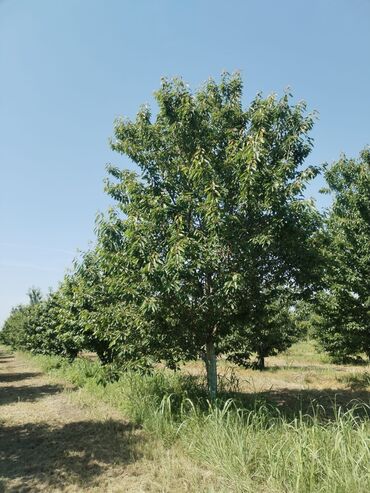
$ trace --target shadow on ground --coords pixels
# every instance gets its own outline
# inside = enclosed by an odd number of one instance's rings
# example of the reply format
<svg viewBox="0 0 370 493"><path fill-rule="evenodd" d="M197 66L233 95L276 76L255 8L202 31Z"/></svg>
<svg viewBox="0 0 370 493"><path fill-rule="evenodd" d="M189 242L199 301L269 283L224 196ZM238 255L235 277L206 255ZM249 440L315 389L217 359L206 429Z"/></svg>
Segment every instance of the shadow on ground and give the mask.
<svg viewBox="0 0 370 493"><path fill-rule="evenodd" d="M14 360L14 358L13 356L1 353L0 354L0 363L9 363L10 360Z"/></svg>
<svg viewBox="0 0 370 493"><path fill-rule="evenodd" d="M370 418L370 392L365 390L356 391L349 389L310 389L304 390L284 389L273 390L247 393L241 392L226 393L227 397L232 397L238 401L244 408L251 409L265 405L270 407L281 415L289 419L293 419L303 414L308 416L317 417L324 419L331 419L341 413L351 410L356 416Z"/></svg>
<svg viewBox="0 0 370 493"><path fill-rule="evenodd" d="M64 387L60 385L54 384L44 384L46 385L34 386L10 386L0 387L0 406L20 402L34 402L49 396L57 394L63 391Z"/></svg>
<svg viewBox="0 0 370 493"><path fill-rule="evenodd" d="M0 491L15 492L24 492L51 491L71 485L79 487L93 486L104 471L114 465L127 464L137 459L136 444L139 439L132 426L119 421L110 420L105 422L85 421L69 423L61 427L54 428L45 424L28 423L23 425L0 427Z"/></svg>
<svg viewBox="0 0 370 493"><path fill-rule="evenodd" d="M318 363L320 364L304 365L294 364L278 365L268 366L262 371L267 374L270 373L276 373L281 370L289 370L306 372L311 371L332 371L333 367L324 364ZM336 368L337 372L339 370L346 371L345 367L341 368Z"/></svg>
<svg viewBox="0 0 370 493"><path fill-rule="evenodd" d="M19 373L0 373L0 383L3 382L11 382L20 381L32 378L41 376L43 374L39 372L21 372Z"/></svg>

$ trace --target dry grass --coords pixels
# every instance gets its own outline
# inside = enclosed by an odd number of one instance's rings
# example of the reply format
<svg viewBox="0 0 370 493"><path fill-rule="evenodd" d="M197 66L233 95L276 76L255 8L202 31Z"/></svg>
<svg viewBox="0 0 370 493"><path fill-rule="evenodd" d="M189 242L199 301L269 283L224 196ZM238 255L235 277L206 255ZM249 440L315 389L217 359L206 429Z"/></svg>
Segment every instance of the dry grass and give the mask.
<svg viewBox="0 0 370 493"><path fill-rule="evenodd" d="M175 450L165 450L161 444L149 439L142 430L129 424L117 410L99 401L82 389L76 389L62 381L44 375L27 359L0 351L0 491L12 493L24 492L64 492L68 493L91 492L189 492L194 481L199 484L199 491L212 491L208 486L209 475Z"/></svg>
<svg viewBox="0 0 370 493"><path fill-rule="evenodd" d="M305 406L310 407L313 401L329 409L335 404L346 408L357 400L370 403L370 366L338 365L332 364L326 355L318 352L313 341L305 341L296 344L286 352L274 357L266 358L266 371L257 371L250 369L243 369L224 360L220 360L218 365L220 385L223 389L229 390L237 396L258 398L275 404L284 409L302 409L306 412ZM192 375L205 377L204 364L200 361L185 364L181 371Z"/></svg>
<svg viewBox="0 0 370 493"><path fill-rule="evenodd" d="M41 373L36 359L7 353L0 349L0 492L139 492L172 493L193 492L206 493L235 491L316 492L318 484L326 492L327 484L314 482L312 488L306 481L306 471L294 472L293 466L284 464L289 455L285 444L289 442L300 453L306 454L317 445L316 453L325 457L326 449L321 446L333 439L336 445L343 443L343 452L337 454L344 462L323 463L324 470L335 473L338 467L347 468L348 485L358 488L357 475L349 473L351 461L358 453L349 449L357 440L356 430L348 423L344 429L349 438L339 429L298 425L296 430L287 420L267 433L264 427L250 428L226 416L219 420L217 409L207 417L185 416L179 439L171 440L179 425L169 416L158 414L153 417L153 409L143 404L133 387L134 410L141 405L143 413L145 430L131 424L122 417L125 410L121 405L128 379L105 388L90 379L91 386L82 384L79 389L62 379L63 371L52 376ZM370 403L369 367L331 365L310 341L296 345L284 354L267 360L267 369L263 372L239 369L223 360L219 362L221 386L238 399L272 401L282 413L295 415L312 404L312 398L327 413L337 405L351 407L355 399ZM184 365L182 372L200 377L204 371L201 361ZM290 471L301 474L302 486L287 487ZM281 443L281 464L264 456ZM261 477L257 484L253 478L261 474L258 464L265 470L271 469L269 477ZM263 448L269 437L271 444ZM214 445L205 446L206 440Z"/></svg>

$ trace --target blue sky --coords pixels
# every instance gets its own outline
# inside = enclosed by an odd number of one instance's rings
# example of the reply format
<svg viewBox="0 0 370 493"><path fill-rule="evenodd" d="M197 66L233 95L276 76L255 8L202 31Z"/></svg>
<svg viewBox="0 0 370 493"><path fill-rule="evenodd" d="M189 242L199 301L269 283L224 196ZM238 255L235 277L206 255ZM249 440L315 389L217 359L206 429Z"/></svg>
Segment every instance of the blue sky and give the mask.
<svg viewBox="0 0 370 493"><path fill-rule="evenodd" d="M93 231L96 212L106 210L110 202L102 190L106 163L112 162L123 167L133 166L127 160L111 152L108 145L114 119L121 115L132 117L141 103L153 104L153 91L158 88L162 76L181 76L194 88L211 76L217 78L223 70L241 70L245 83L245 102L250 101L258 91L282 93L289 86L296 100L306 99L309 110L317 110L320 114L313 133L316 145L307 163L333 162L342 152L354 157L370 140L370 0L227 0L130 0L0 0L0 137L0 323L7 315L11 306L26 300L25 292L33 285L41 287L43 291L56 286L79 249L85 249L94 237ZM321 207L327 205L327 199L318 197L319 182L309 189Z"/></svg>

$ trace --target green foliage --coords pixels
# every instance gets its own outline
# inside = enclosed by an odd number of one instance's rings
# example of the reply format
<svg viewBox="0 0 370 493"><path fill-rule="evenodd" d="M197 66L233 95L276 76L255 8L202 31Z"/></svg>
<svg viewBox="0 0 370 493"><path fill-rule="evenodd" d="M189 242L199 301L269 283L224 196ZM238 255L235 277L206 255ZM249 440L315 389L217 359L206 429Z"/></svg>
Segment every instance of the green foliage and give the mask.
<svg viewBox="0 0 370 493"><path fill-rule="evenodd" d="M62 376L68 380L72 384L82 388L92 379L96 384L105 386L110 382L115 381L119 378L120 374L114 367L103 365L98 361L93 361L83 358L77 358L73 361L68 361L65 357L58 355L39 355L33 356L40 367L45 371L54 376Z"/></svg>
<svg viewBox="0 0 370 493"><path fill-rule="evenodd" d="M73 360L83 346L83 338L76 322L77 314L73 318L73 313L69 310L68 301L69 292L68 277L55 293L49 293L43 300L39 289L31 288L28 293L30 301L28 305L21 305L13 309L9 317L5 322L3 328L0 333L2 341L16 349L28 350L35 354L58 354Z"/></svg>
<svg viewBox="0 0 370 493"><path fill-rule="evenodd" d="M26 349L28 344L28 333L27 331L31 320L38 308L38 307L42 300L41 289L33 287L29 289L27 294L29 298L29 305L19 305L13 308L9 316L5 321L1 331L0 332L0 341L10 346L14 349Z"/></svg>
<svg viewBox="0 0 370 493"><path fill-rule="evenodd" d="M64 290L64 304L65 312L64 317L69 318L70 326L74 326L74 333L79 333L85 349L95 352L98 356L102 363L107 364L113 361L114 353L110 346L110 344L114 337L114 323L111 317L111 308L114 304L115 298L107 291L105 279L106 275L101 267L101 262L99 257L93 249L82 255L80 259L75 261L73 273L66 277L62 287Z"/></svg>
<svg viewBox="0 0 370 493"><path fill-rule="evenodd" d="M5 344L8 345L14 349L24 348L26 343L26 337L25 333L30 314L30 307L21 305L18 305L12 309L10 314L4 323L3 327L0 333L0 341Z"/></svg>
<svg viewBox="0 0 370 493"><path fill-rule="evenodd" d="M228 359L242 366L262 370L265 368L265 357L274 355L289 348L301 335L301 329L298 324L296 315L293 309L289 304L291 297L286 297L284 291L272 301L267 300L263 300L263 296L259 298L260 306L255 308L250 320L246 322L224 340L223 350L228 354ZM256 355L255 361L252 359Z"/></svg>
<svg viewBox="0 0 370 493"><path fill-rule="evenodd" d="M42 298L42 294L40 289L35 287L31 287L27 293L29 298L29 304L32 306L37 304L41 302Z"/></svg>
<svg viewBox="0 0 370 493"><path fill-rule="evenodd" d="M296 327L298 336L301 339L314 339L316 334L316 329L318 325L320 318L315 309L315 304L316 300L314 295L311 300L301 300L295 305L293 315L294 323Z"/></svg>
<svg viewBox="0 0 370 493"><path fill-rule="evenodd" d="M65 308L65 300L62 286L56 293L50 293L47 298L38 304L33 311L26 327L26 332L27 340L25 348L36 354L59 354L73 360L77 355L81 347L81 336L75 329L73 322Z"/></svg>
<svg viewBox="0 0 370 493"><path fill-rule="evenodd" d="M338 361L347 361L364 352L370 358L370 192L370 150L364 150L358 160L348 159L344 156L325 172L330 191L334 196L334 202L326 223L326 239L324 250L326 259L325 282L325 289L317 295L318 312L321 317L318 324L317 334L324 349Z"/></svg>
<svg viewBox="0 0 370 493"><path fill-rule="evenodd" d="M288 94L279 100L273 95L264 99L258 95L247 109L242 108L242 82L240 76L224 74L219 85L211 80L193 94L182 80L164 81L156 94L159 110L154 120L148 107L141 108L135 121L117 120L112 148L132 159L140 169L140 175L110 166L108 170L113 180L107 183L107 191L117 202L116 208L107 220L101 219L99 226L114 263L121 257L119 277L124 307L133 306L137 324L144 328L141 347L146 345L154 359L164 359L173 367L180 359L194 359L205 345L206 360L221 350L225 338L234 335L234 341L250 335L248 342L254 340L257 333L266 346L266 354L287 345L270 341L281 338L273 312L282 292L288 304L312 289L317 275L315 235L320 223L320 217L311 202L304 199L302 195L308 180L316 176L318 169L311 167L304 168L303 163L312 146L308 134L313 124L313 117L305 115L305 104L290 105ZM208 361L207 368L214 387L214 362ZM230 352L240 349L229 347Z"/></svg>

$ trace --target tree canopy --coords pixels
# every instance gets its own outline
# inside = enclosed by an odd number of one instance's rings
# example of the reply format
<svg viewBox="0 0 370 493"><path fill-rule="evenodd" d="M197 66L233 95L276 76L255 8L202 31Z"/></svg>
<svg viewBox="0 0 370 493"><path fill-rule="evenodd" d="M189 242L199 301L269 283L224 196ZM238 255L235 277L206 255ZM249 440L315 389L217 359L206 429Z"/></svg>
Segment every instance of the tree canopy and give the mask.
<svg viewBox="0 0 370 493"><path fill-rule="evenodd" d="M134 299L152 341L157 343L158 353L171 360L194 358L205 347L210 393L215 393L215 358L224 338L232 333L242 333L246 326L255 324L255 331L263 331L267 310L283 290L293 298L312 288L315 277L315 234L321 221L313 203L304 199L303 194L307 181L317 175L317 168L303 166L312 144L309 134L313 124L312 115L306 115L303 102L291 106L288 94L279 99L274 95L264 98L259 94L245 110L242 103L242 81L239 75L230 76L226 73L219 84L211 80L193 94L182 80L163 80L161 88L155 95L160 109L153 119L149 107L142 107L134 121L121 119L116 122L112 149L130 157L140 169L140 174L110 166L108 170L112 178L106 185L107 192L117 201L112 229L112 238L119 242L125 253L122 284L139 287Z"/></svg>
<svg viewBox="0 0 370 493"><path fill-rule="evenodd" d="M317 332L324 348L337 359L342 361L362 353L370 357L370 149L365 149L357 160L343 156L326 171L325 175L329 187L327 191L333 193L333 205L326 220L326 241L324 247L325 261L325 290L318 292L318 311L321 316Z"/></svg>

